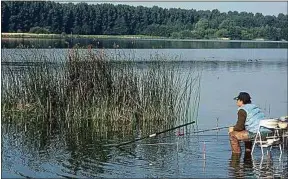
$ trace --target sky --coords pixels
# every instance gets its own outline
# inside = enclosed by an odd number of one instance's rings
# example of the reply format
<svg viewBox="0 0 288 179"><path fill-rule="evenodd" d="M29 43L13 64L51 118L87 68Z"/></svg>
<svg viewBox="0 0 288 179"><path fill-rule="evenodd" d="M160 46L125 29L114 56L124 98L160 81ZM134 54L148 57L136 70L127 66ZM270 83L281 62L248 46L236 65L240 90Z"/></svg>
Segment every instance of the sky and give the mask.
<svg viewBox="0 0 288 179"><path fill-rule="evenodd" d="M283 1L281 2L246 2L210 2L186 2L188 1L184 2L170 2L164 2L149 0L151 2L144 1L140 2L129 0L110 0L90 1L90 2L82 0L82 2L86 2L90 4L103 3L110 3L115 5L120 4L125 4L135 6L141 6L139 5L150 7L157 6L165 8L174 8L193 9L191 8L198 10L210 10L217 9L221 12L236 11L241 12L243 11L255 13L258 12L262 13L264 15L273 15L277 16L280 13L287 14L287 5L288 3Z"/></svg>

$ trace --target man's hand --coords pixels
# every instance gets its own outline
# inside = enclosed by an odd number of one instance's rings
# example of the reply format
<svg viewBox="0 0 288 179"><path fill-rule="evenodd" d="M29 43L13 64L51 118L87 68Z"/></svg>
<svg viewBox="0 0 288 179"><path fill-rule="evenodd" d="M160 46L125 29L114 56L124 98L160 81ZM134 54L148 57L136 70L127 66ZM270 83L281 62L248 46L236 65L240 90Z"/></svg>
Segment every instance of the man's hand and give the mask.
<svg viewBox="0 0 288 179"><path fill-rule="evenodd" d="M234 131L234 127L232 125L230 128L229 126L228 133L229 133L233 131Z"/></svg>

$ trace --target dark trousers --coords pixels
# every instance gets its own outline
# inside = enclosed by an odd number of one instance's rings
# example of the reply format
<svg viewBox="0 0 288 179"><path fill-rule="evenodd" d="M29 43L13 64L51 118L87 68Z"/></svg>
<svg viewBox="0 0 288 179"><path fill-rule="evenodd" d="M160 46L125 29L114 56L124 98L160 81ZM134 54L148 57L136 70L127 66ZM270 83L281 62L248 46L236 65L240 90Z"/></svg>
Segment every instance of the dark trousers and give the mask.
<svg viewBox="0 0 288 179"><path fill-rule="evenodd" d="M244 131L233 131L229 133L230 142L232 153L241 153L240 141L243 141L245 144L245 152L251 152L252 147L252 143L249 139L248 132L247 130L242 130Z"/></svg>

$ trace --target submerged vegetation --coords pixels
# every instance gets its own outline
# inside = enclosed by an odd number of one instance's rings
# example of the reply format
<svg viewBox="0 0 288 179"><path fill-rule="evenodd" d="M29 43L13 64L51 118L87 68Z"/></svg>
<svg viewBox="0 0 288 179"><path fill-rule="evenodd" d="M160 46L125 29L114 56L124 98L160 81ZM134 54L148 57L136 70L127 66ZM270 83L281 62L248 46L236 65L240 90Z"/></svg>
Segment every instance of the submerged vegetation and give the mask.
<svg viewBox="0 0 288 179"><path fill-rule="evenodd" d="M2 115L2 119L10 122L17 121L32 124L38 123L45 124L51 128L56 125L72 129L86 129L90 128L98 133L120 132L125 133L133 133L133 129L140 129L144 132L156 131L167 128L180 123L196 120L199 101L199 96L200 90L199 85L200 75L193 71L184 74L175 64L170 63L163 57L156 56L148 62L137 62L130 59L108 56L101 50L95 51L90 49L86 50L77 48L69 49L66 61L60 62L55 59L49 59L45 54L35 50L34 55L21 53L21 57L12 57L17 54L3 55L2 62L21 58L20 60L34 65L18 67L12 66L2 66L2 100L1 105Z"/></svg>

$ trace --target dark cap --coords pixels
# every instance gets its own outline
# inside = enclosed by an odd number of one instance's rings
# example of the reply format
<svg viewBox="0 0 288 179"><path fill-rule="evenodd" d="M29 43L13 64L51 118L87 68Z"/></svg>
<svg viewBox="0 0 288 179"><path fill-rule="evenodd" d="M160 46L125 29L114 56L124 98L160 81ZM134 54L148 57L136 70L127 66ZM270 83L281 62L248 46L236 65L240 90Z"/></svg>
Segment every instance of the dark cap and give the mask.
<svg viewBox="0 0 288 179"><path fill-rule="evenodd" d="M238 96L233 99L236 100L240 100L246 102L252 101L251 100L251 99L250 95L246 92L240 92Z"/></svg>

